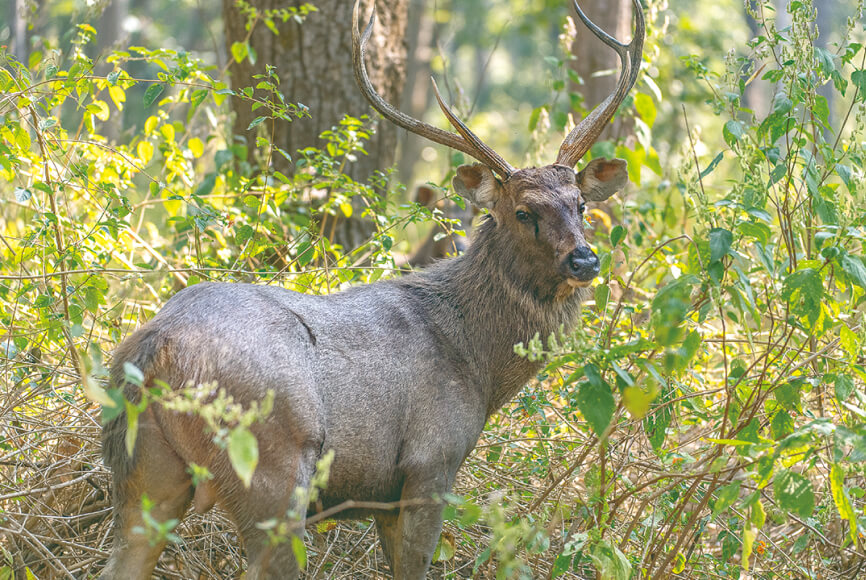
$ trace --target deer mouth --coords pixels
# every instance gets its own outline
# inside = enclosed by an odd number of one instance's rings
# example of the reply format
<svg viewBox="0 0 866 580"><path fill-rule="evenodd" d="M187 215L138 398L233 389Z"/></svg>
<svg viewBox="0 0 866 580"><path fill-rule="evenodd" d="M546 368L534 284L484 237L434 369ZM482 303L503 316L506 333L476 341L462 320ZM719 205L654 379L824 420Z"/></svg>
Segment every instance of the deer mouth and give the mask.
<svg viewBox="0 0 866 580"><path fill-rule="evenodd" d="M568 278L566 282L570 286L576 288L582 288L589 287L593 281L592 279L588 280L582 280L575 278Z"/></svg>

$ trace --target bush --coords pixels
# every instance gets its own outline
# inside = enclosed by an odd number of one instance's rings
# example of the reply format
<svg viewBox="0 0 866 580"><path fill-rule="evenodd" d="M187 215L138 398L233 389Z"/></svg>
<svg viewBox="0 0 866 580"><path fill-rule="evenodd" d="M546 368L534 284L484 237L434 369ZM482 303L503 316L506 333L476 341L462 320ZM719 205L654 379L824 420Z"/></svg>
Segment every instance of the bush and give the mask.
<svg viewBox="0 0 866 580"><path fill-rule="evenodd" d="M866 427L864 298L866 294L864 152L866 77L864 47L852 40L858 20L851 18L846 36L833 51L815 46L814 11L808 2L793 1L790 28L781 31L759 10L760 35L749 43L747 56L726 55L722 71L692 55L681 66L705 86L716 131L703 131L691 118L701 106L670 107L646 77L623 114L632 115L639 137L634 144L599 142L592 153L624 156L639 187L625 195L622 207L600 206L591 211L604 278L574 335L542 337L515 349L548 362L538 381L490 421L445 510L448 520L435 560L446 576L647 578L656 577L849 577L864 564ZM204 64L185 51L133 48L110 55L111 73L97 76L86 54L96 32L82 24L68 58L57 52L36 53L27 66L0 52L0 192L0 314L2 337L0 528L6 557L0 576L28 569L39 577L94 576L110 546L108 477L98 457L101 405L111 408L103 356L180 288L204 280L256 280L308 292L325 292L399 273L392 252L405 224L432 219L428 209L398 202L402 192L385 173L360 184L343 173L372 130L366 119L347 119L325 135L325 147L300 152L293 176L274 171L270 159L289 155L271 142L273 122L301 122L307 111L280 96L273 67L253 82L270 96L262 100L247 89L230 89ZM219 512L188 518L161 562L161 574L233 575L243 565L231 527ZM353 577L382 571L367 523L338 525L325 519L310 531L309 576ZM333 226L361 206L376 228L373 237L360 248L343 248L332 241ZM243 143L227 133L227 99L242 99L259 112L256 143ZM686 138L662 160L652 145L653 123L674 122L681 116ZM134 99L142 121L115 142L106 138L107 128ZM748 86L761 81L775 88L768 113L749 111L743 101ZM550 106L532 115L533 138L542 139ZM131 77L130 62L147 63L152 76ZM825 91L846 108L833 116Z"/></svg>

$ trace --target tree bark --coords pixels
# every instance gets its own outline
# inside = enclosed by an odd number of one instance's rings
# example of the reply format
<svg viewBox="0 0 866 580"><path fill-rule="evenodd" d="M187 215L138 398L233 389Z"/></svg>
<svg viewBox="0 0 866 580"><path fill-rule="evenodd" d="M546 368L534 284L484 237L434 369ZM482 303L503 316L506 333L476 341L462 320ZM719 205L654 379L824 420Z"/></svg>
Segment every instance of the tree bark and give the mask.
<svg viewBox="0 0 866 580"><path fill-rule="evenodd" d="M619 57L580 22L577 16L573 16L577 27L577 35L571 49L576 58L571 63L572 69L583 79L584 85L574 86L571 89L584 95L586 109L590 110L602 101L615 90L619 67ZM632 35L632 9L631 0L583 0L579 3L585 14L604 31L621 41L629 40ZM600 138L605 139L622 137L632 129L622 118L615 118L612 125L608 125ZM603 76L592 76L601 71L614 71Z"/></svg>
<svg viewBox="0 0 866 580"><path fill-rule="evenodd" d="M279 35L274 35L263 23L255 27L248 41L257 54L256 65L245 59L242 63L232 62L228 70L235 88L255 85L253 75L264 73L266 63L276 66L281 82L280 89L289 103L301 103L309 108L311 118L277 124L274 137L276 144L294 156L303 148L322 145L319 135L335 126L346 114L357 117L367 114L377 118L355 83L352 63L352 0L316 0L317 12L311 13L301 25L293 21L277 24ZM405 80L407 49L405 38L409 1L405 0L375 0L377 20L368 48L368 72L374 86L386 101L398 104ZM368 154L347 165L344 172L355 180L365 180L377 170L386 170L394 164L397 141L397 127L380 120L375 133L365 147ZM336 227L326 230L335 232L332 240L348 250L358 247L369 238L375 228L369 221L354 218L340 219ZM227 54L234 42L242 42L246 37L245 21L235 6L234 0L223 0ZM246 129L257 115L246 101L232 100L235 115L234 134L246 137L248 143L255 143L255 133ZM300 6L302 1L250 0L250 4L261 10ZM274 160L275 168L285 173L292 173L292 165L279 155ZM360 21L365 25L372 6L369 0L362 2ZM365 205L356 199L355 208L360 211Z"/></svg>
<svg viewBox="0 0 866 580"><path fill-rule="evenodd" d="M10 7L12 14L12 53L20 62L27 66L29 53L29 42L27 26L27 17L29 10L26 4L25 0L15 0Z"/></svg>
<svg viewBox="0 0 866 580"><path fill-rule="evenodd" d="M276 66L281 80L281 90L289 102L301 103L309 107L312 118L288 123L279 123L276 132L276 143L291 154L306 147L322 145L318 135L337 124L344 115L360 116L373 113L355 83L352 67L351 48L352 0L318 0L314 3L318 11L310 14L302 25L292 21L278 25L279 35L275 35L261 23L255 27L249 42L258 55L255 66L247 59L228 68L234 87L254 86L253 75L264 73L266 63ZM409 0L376 0L377 21L369 45L367 66L373 84L384 98L391 103L398 103L405 79L407 50L405 40ZM382 121L366 149L368 154L347 168L347 174L356 179L365 179L376 170L385 170L393 164L397 139L396 128ZM234 0L223 0L223 8L228 54L232 43L244 40L247 33L244 20L236 9ZM247 136L248 142L254 142L254 134L246 129L258 113L251 111L249 102L234 100L233 105L235 115L234 134ZM252 0L250 4L261 10L286 7L287 2L275 0ZM362 2L361 22L365 23L370 11L370 2ZM287 5L298 6L304 2L294 0ZM291 171L287 164L277 169Z"/></svg>

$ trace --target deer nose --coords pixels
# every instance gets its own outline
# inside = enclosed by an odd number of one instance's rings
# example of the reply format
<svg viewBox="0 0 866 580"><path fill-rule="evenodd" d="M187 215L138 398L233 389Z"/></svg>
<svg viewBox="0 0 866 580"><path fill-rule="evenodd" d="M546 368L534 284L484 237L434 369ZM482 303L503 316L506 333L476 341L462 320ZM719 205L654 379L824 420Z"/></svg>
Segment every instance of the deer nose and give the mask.
<svg viewBox="0 0 866 580"><path fill-rule="evenodd" d="M571 253L568 259L568 267L572 275L582 281L590 281L598 275L600 268L599 259L589 247L584 246L576 249Z"/></svg>

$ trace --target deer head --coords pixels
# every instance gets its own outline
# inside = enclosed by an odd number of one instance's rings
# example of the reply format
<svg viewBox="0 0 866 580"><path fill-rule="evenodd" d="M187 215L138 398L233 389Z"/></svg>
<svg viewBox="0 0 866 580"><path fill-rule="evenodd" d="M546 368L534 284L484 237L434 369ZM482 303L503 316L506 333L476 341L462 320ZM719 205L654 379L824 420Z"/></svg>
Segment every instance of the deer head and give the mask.
<svg viewBox="0 0 866 580"><path fill-rule="evenodd" d="M574 7L579 17L590 30L619 55L622 69L615 90L568 134L561 145L556 161L548 166L516 169L477 137L444 102L433 79L433 89L440 108L457 133L443 130L406 115L385 102L372 86L365 67L365 48L375 23L375 8L362 34L358 22L359 4L356 0L353 18L353 58L356 81L371 105L384 117L398 126L435 142L458 150L481 162L459 167L452 183L457 192L478 207L487 209L496 227L525 260L533 264L537 274L554 276L572 288L588 285L599 273L599 260L585 239L583 215L586 201L603 201L624 187L627 182L626 162L620 159L594 159L578 172L574 168L596 140L634 84L640 67L645 31L645 21L639 1L633 0L636 23L633 39L627 44L618 41L600 29L586 17L575 0Z"/></svg>

